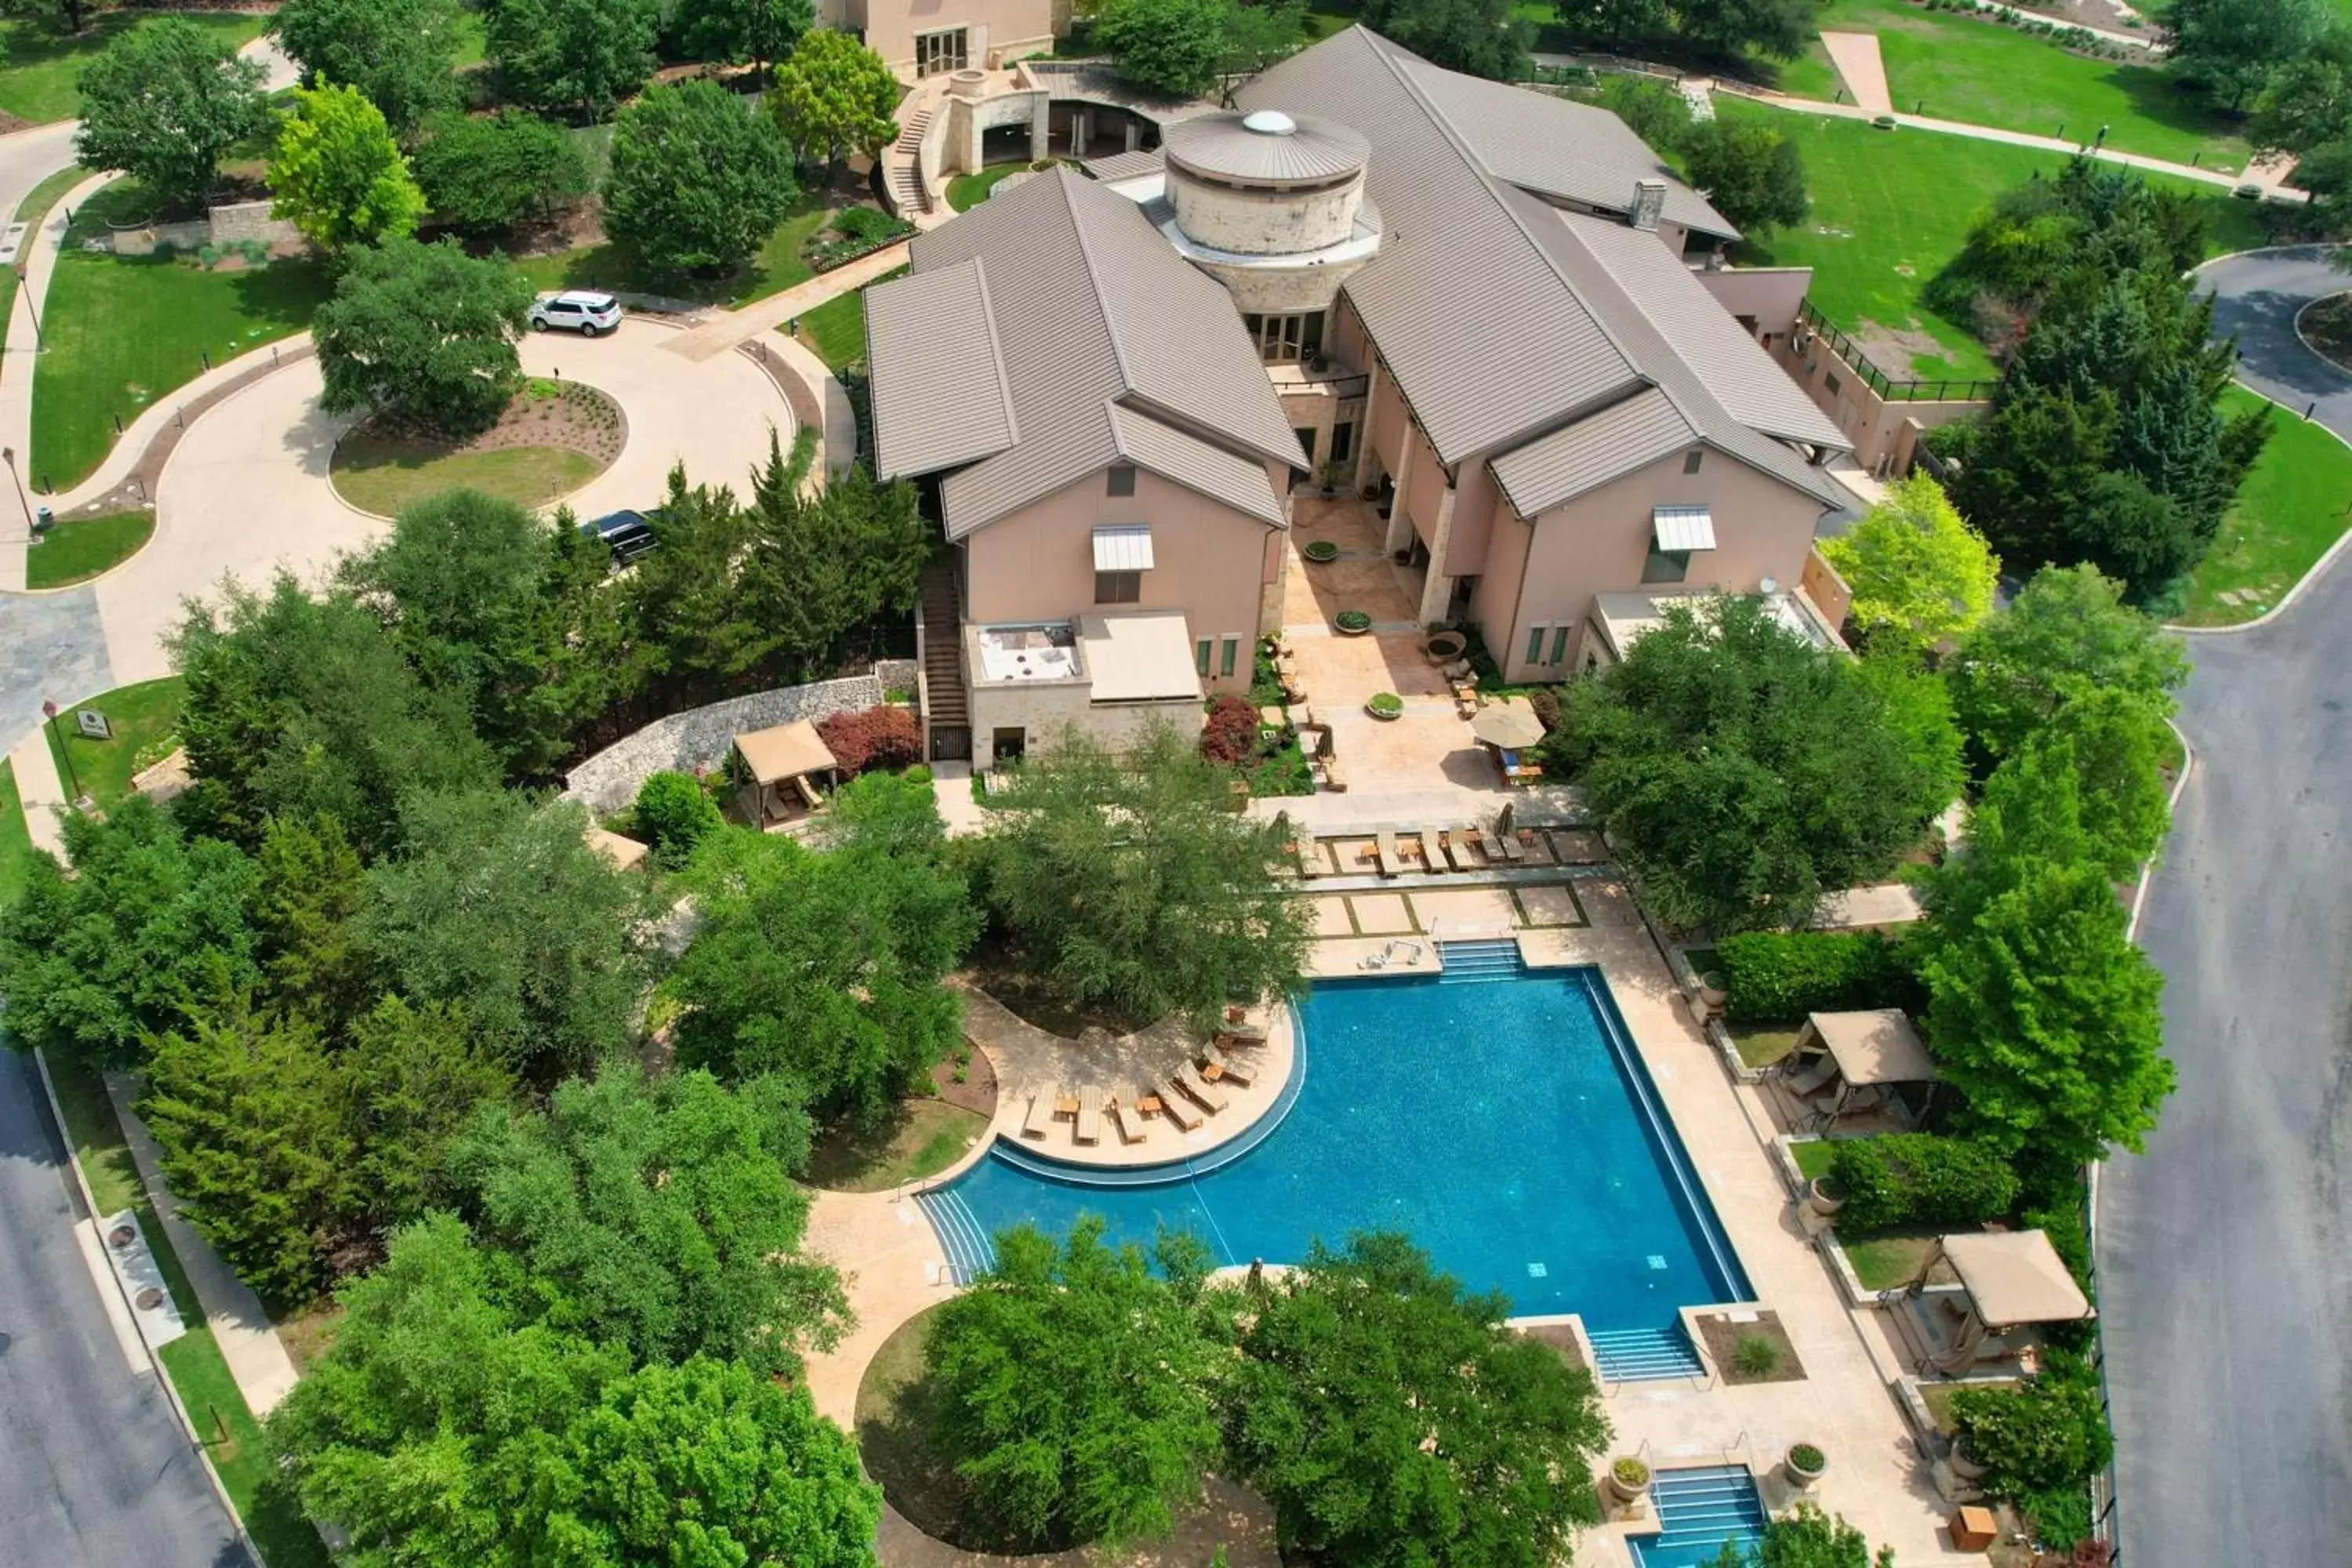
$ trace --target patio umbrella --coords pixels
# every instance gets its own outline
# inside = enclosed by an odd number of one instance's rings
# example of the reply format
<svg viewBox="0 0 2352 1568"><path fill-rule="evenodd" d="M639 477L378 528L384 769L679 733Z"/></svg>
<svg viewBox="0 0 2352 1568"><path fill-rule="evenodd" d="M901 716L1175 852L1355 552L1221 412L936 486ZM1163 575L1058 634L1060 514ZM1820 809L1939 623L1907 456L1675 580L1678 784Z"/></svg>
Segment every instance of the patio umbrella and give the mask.
<svg viewBox="0 0 2352 1568"><path fill-rule="evenodd" d="M1480 742L1505 750L1516 750L1535 745L1544 738L1545 731L1531 707L1516 700L1482 708L1472 722L1473 736Z"/></svg>

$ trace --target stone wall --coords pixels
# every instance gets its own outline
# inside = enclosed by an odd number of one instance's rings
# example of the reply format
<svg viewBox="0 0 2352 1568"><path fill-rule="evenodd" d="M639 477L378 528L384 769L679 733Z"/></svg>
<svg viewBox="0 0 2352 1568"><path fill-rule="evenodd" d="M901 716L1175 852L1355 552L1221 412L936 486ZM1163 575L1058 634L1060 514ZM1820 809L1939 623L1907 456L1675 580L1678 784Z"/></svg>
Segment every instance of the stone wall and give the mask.
<svg viewBox="0 0 2352 1568"><path fill-rule="evenodd" d="M223 246L255 240L266 246L295 243L300 237L291 221L271 217L271 202L265 200L212 206L205 219L150 224L110 230L110 247L116 254L130 257L145 257L166 244L178 250L195 250L208 244Z"/></svg>
<svg viewBox="0 0 2352 1568"><path fill-rule="evenodd" d="M860 710L881 703L886 689L914 689L916 666L913 660L878 660L870 673L802 686L782 688L724 701L660 719L578 764L567 774L565 798L580 802L600 816L629 805L646 777L657 771L719 767L735 735L801 719L814 720L842 712Z"/></svg>
<svg viewBox="0 0 2352 1568"><path fill-rule="evenodd" d="M213 206L209 211L212 243L225 245L251 240L268 245L291 242L299 238L299 232L289 220L271 217L271 202L265 200Z"/></svg>

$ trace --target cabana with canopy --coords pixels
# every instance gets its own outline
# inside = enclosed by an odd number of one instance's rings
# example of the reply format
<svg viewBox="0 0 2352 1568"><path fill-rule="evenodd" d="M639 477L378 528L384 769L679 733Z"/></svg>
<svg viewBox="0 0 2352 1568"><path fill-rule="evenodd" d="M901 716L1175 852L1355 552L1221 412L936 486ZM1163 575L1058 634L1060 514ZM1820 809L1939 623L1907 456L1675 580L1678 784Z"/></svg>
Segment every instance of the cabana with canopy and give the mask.
<svg viewBox="0 0 2352 1568"><path fill-rule="evenodd" d="M1945 1339L1945 1348L1927 1356L1927 1364L1940 1373L1962 1372L1979 1362L2013 1353L2021 1347L2007 1337L2013 1330L2030 1325L2084 1321L2095 1315L2093 1307L2043 1230L1956 1234L1937 1237L1937 1250L1956 1279L1968 1304Z"/></svg>
<svg viewBox="0 0 2352 1568"><path fill-rule="evenodd" d="M1782 1085L1816 1116L1818 1127L1829 1127L1848 1111L1883 1105L1899 1084L1937 1084L1940 1075L1904 1011L1888 1008L1811 1014L1782 1069Z"/></svg>
<svg viewBox="0 0 2352 1568"><path fill-rule="evenodd" d="M813 723L803 719L733 737L733 749L741 767L739 805L754 826L788 821L822 807L824 801L812 779L829 786L838 778L838 763Z"/></svg>

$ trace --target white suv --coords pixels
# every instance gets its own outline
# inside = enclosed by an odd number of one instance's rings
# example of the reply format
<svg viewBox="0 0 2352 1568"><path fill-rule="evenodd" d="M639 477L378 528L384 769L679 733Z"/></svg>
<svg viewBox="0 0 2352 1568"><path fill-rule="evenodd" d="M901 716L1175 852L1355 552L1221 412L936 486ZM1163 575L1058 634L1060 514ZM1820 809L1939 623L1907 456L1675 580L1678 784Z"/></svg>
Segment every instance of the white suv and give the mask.
<svg viewBox="0 0 2352 1568"><path fill-rule="evenodd" d="M619 302L613 295L590 291L567 291L537 299L527 312L530 330L541 331L554 329L575 331L584 337L593 338L618 328L624 312Z"/></svg>

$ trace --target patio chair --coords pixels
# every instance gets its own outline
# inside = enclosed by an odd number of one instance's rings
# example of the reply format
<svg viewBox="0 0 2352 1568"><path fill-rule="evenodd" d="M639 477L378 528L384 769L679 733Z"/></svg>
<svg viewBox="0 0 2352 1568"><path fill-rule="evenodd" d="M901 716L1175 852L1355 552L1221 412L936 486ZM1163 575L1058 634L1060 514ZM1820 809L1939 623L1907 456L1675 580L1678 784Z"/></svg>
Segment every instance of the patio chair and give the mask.
<svg viewBox="0 0 2352 1568"><path fill-rule="evenodd" d="M1504 841L1492 827L1482 824L1472 824L1465 831L1472 835L1488 867L1502 864L1505 858Z"/></svg>
<svg viewBox="0 0 2352 1568"><path fill-rule="evenodd" d="M1228 1107L1229 1100L1212 1085L1203 1080L1190 1062L1180 1063L1171 1075L1177 1087L1211 1114L1218 1113Z"/></svg>
<svg viewBox="0 0 2352 1568"><path fill-rule="evenodd" d="M1122 1143L1131 1145L1146 1141L1147 1131L1137 1106L1113 1098L1105 1104Z"/></svg>
<svg viewBox="0 0 2352 1568"><path fill-rule="evenodd" d="M1381 876L1392 879L1399 874L1401 857L1394 831L1382 830L1374 837L1374 854Z"/></svg>
<svg viewBox="0 0 2352 1568"><path fill-rule="evenodd" d="M1225 1026L1215 1031L1212 1042L1220 1048L1263 1047L1268 1037L1265 1026L1253 1024Z"/></svg>
<svg viewBox="0 0 2352 1568"><path fill-rule="evenodd" d="M1240 1056L1227 1053L1213 1043L1208 1049L1208 1059L1219 1068L1221 1080L1229 1080L1246 1089L1254 1085L1255 1068Z"/></svg>
<svg viewBox="0 0 2352 1568"><path fill-rule="evenodd" d="M1516 835L1504 826L1499 826L1494 836L1494 842L1499 844L1503 859L1515 865L1523 863L1526 858L1526 849Z"/></svg>
<svg viewBox="0 0 2352 1568"><path fill-rule="evenodd" d="M1802 1101L1837 1077L1838 1068L1834 1058L1825 1051L1806 1058L1792 1058L1783 1063L1780 1069L1782 1087ZM1811 1063L1800 1068L1800 1059Z"/></svg>
<svg viewBox="0 0 2352 1568"><path fill-rule="evenodd" d="M1104 1094L1098 1087L1086 1085L1079 1092L1073 1142L1081 1144L1099 1143Z"/></svg>
<svg viewBox="0 0 2352 1568"><path fill-rule="evenodd" d="M1152 1085L1152 1091L1159 1103L1161 1111L1182 1131L1190 1132L1203 1124L1201 1114L1189 1106L1168 1087L1168 1081L1163 1079Z"/></svg>
<svg viewBox="0 0 2352 1568"><path fill-rule="evenodd" d="M1033 1095L1022 1128L1022 1136L1044 1140L1053 1118L1054 1098L1050 1092L1040 1090Z"/></svg>
<svg viewBox="0 0 2352 1568"><path fill-rule="evenodd" d="M1463 827L1446 829L1444 836L1446 852L1453 868L1458 872L1468 872L1479 868L1481 862L1474 852L1470 833Z"/></svg>
<svg viewBox="0 0 2352 1568"><path fill-rule="evenodd" d="M1433 873L1442 873L1446 870L1448 864L1441 844L1440 830L1434 827L1425 826L1418 834L1425 870Z"/></svg>

